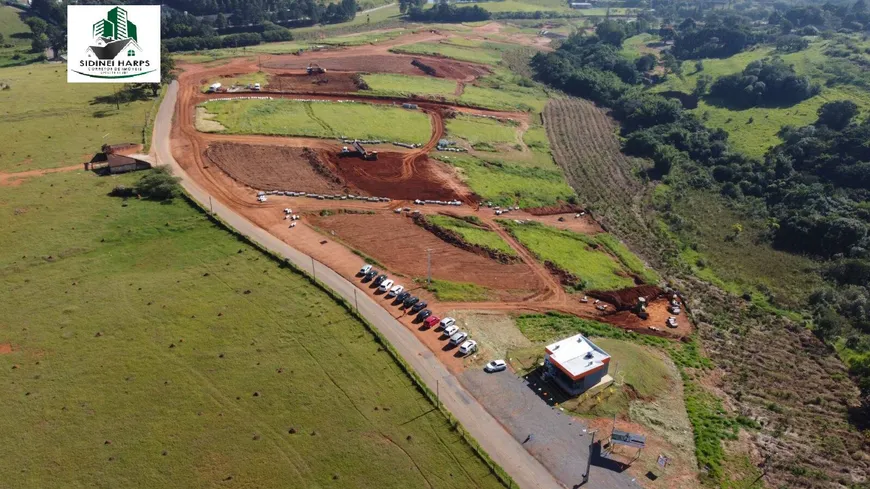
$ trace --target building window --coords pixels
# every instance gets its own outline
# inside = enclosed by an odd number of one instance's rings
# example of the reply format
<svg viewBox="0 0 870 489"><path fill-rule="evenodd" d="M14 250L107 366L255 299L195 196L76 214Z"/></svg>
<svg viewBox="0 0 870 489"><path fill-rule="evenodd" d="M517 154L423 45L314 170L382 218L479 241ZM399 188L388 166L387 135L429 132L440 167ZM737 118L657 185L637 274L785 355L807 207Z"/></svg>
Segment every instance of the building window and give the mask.
<svg viewBox="0 0 870 489"><path fill-rule="evenodd" d="M131 57L135 56L135 51L133 49L129 49L127 53L128 56Z"/></svg>

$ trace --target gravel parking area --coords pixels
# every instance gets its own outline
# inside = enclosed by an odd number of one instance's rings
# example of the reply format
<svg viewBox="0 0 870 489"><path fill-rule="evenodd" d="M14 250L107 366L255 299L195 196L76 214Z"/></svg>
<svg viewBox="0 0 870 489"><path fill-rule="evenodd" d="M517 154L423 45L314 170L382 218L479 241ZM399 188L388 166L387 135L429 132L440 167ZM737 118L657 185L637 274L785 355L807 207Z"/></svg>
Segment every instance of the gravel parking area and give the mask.
<svg viewBox="0 0 870 489"><path fill-rule="evenodd" d="M459 376L461 382L496 419L522 444L537 459L565 486L571 488L577 487L582 481L582 475L585 471L589 450L590 436L585 423L564 413L558 408L550 407L532 391L524 379L516 376L509 370L493 374L488 374L479 369L470 369ZM626 473L620 473L593 464L588 487L599 489L634 489L642 487Z"/></svg>

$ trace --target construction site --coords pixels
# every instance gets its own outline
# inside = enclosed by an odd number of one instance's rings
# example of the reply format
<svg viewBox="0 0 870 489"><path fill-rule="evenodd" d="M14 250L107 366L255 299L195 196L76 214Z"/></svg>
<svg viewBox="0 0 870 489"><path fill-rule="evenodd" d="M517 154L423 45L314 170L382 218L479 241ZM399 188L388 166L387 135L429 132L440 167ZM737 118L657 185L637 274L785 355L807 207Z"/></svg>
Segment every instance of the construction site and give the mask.
<svg viewBox="0 0 870 489"><path fill-rule="evenodd" d="M423 95L393 96L366 93L363 77L374 72L456 82L457 94L493 72L491 66L443 58L398 54L389 50L398 44L437 40L446 35L425 32L407 35L384 45L368 45L327 51L233 59L217 64L180 64L179 89L171 135L172 154L182 169L212 196L260 228L356 284L359 293L369 294L420 340L451 372L470 374L494 357L510 353L497 332L463 319L463 325L481 344L462 333L461 346L451 337L431 332L424 318L465 317L493 314L503 317L555 313L604 323L629 331L678 341L692 335L693 327L686 314L678 314L682 298L643 277L624 252L610 243L608 235L587 210L564 201L548 206L495 205L471 189L466 170L450 161L446 147L475 152L469 144L455 146L446 127L456 116L491 122L514 132L522 144L524 133L541 120L535 111L505 111ZM606 281L596 281L539 249L525 231L554 233L560 239L573 240L606 271ZM428 126L426 140L360 137L358 128L403 126L391 117L425 117ZM483 233L499 250L469 241L462 234L437 224L441 219L471 227L474 233ZM362 108L387 120L364 120L349 129L341 125L343 114ZM250 73L266 78L266 84L233 84L204 92L218 80L242 79ZM308 118L303 125L295 115L273 122L286 110ZM384 281L404 294L383 291ZM517 144L519 154L530 150Z"/></svg>

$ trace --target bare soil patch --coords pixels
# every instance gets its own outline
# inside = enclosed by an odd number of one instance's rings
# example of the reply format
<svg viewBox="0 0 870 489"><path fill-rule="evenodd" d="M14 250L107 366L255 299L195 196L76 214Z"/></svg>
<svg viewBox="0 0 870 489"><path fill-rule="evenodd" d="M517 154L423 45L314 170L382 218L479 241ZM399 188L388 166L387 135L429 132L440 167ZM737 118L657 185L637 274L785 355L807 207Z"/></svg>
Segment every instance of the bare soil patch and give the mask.
<svg viewBox="0 0 870 489"><path fill-rule="evenodd" d="M362 215L339 214L324 217L318 216L309 216L312 224L330 233L335 232L335 237L381 262L391 270L409 277L425 277L427 272L427 249L432 249L432 276L436 279L449 281L474 283L497 291L527 291L540 289L541 285L530 267L524 264L502 264L490 259L452 246L417 225L410 219L402 215L390 214Z"/></svg>
<svg viewBox="0 0 870 489"><path fill-rule="evenodd" d="M278 74L270 76L266 89L284 92L303 92L342 93L355 92L359 89L354 79L355 73L337 72L328 72L320 75L286 74Z"/></svg>
<svg viewBox="0 0 870 489"><path fill-rule="evenodd" d="M323 158L349 186L359 189L371 195L402 200L445 200L462 199L463 195L458 191L454 183L453 170L445 164L423 157L411 163L406 155L401 153L381 152L377 161L367 161L354 157L339 157L335 152L320 152Z"/></svg>
<svg viewBox="0 0 870 489"><path fill-rule="evenodd" d="M361 54L354 55L348 52L345 57L333 56L316 60L318 65L330 71L381 73L393 73L426 76L424 72L410 63L415 59L425 59L425 64L435 69L435 77L462 80L487 75L489 71L485 66L445 59L404 55L380 54L365 55ZM301 57L294 57L298 59L284 58L262 64L265 68L274 69L304 70L311 60Z"/></svg>
<svg viewBox="0 0 870 489"><path fill-rule="evenodd" d="M447 316L454 317L461 329L465 331L479 342L481 363L474 360L465 363L481 364L495 358L505 358L508 351L532 346L532 342L522 334L511 316L503 313L488 311L462 310L448 311Z"/></svg>
<svg viewBox="0 0 870 489"><path fill-rule="evenodd" d="M12 345L9 343L0 343L0 354L9 354L13 352Z"/></svg>
<svg viewBox="0 0 870 489"><path fill-rule="evenodd" d="M345 186L342 180L332 173L331 169L321 161L315 153L307 149L283 146L254 145L229 143L212 143L204 153L207 160L213 163L235 180L258 190L280 190L301 191L315 193L333 193L342 192Z"/></svg>

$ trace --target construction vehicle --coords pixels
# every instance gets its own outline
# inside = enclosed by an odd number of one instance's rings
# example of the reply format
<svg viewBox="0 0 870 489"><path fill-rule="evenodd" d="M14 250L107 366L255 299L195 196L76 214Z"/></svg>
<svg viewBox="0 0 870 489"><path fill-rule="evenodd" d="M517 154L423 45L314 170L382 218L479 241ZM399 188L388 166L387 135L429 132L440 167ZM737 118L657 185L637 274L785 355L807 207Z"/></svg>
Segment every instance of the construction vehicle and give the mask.
<svg viewBox="0 0 870 489"><path fill-rule="evenodd" d="M326 74L326 70L315 63L312 63L307 66L306 71L308 75Z"/></svg>
<svg viewBox="0 0 870 489"><path fill-rule="evenodd" d="M368 151L364 148L360 142L356 140L352 142L352 149L348 148L347 146L343 147L339 155L345 157L354 156L358 156L367 161L376 161L378 158L378 151Z"/></svg>

